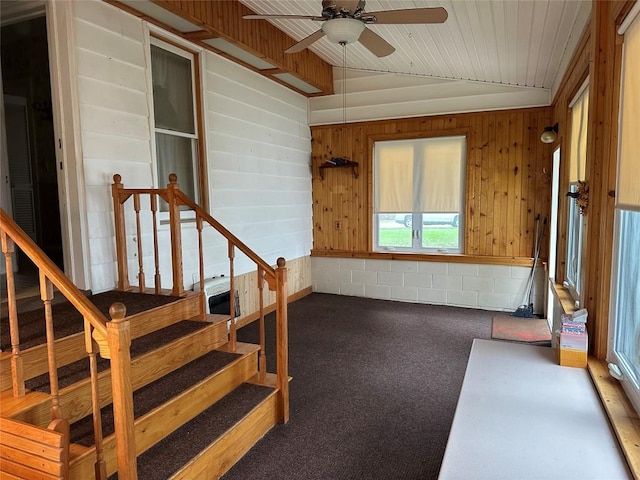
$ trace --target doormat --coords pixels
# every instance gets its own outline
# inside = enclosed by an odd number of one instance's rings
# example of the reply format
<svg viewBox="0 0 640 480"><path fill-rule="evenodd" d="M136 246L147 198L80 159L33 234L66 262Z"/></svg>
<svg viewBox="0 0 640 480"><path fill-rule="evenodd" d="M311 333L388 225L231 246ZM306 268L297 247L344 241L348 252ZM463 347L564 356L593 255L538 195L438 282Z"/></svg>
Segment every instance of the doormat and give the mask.
<svg viewBox="0 0 640 480"><path fill-rule="evenodd" d="M527 318L508 316L493 316L492 323L492 333L491 337L494 339L528 343L538 345L551 345L551 334L547 319Z"/></svg>

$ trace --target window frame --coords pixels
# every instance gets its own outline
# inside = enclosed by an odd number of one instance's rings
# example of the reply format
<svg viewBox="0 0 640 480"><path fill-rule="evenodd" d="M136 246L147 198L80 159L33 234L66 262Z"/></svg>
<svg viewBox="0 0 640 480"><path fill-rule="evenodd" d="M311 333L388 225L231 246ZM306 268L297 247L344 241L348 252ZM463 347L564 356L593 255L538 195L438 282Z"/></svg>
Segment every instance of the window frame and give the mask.
<svg viewBox="0 0 640 480"><path fill-rule="evenodd" d="M203 82L202 74L204 59L202 49L152 25L148 25L148 46L146 50L148 61L148 84L149 122L150 126L153 169L152 168L153 181L157 188L165 188L168 183L168 179L159 178L156 133L167 134L183 138L191 138L195 140L196 150L193 155L194 176L193 183L196 196L193 200L204 209L209 212L209 201L206 162L206 144L204 123ZM155 127L155 121L151 53L152 45L160 48L190 60L192 88L194 124L194 134L187 134ZM182 180L178 178L179 186Z"/></svg>
<svg viewBox="0 0 640 480"><path fill-rule="evenodd" d="M372 252L381 253L399 252L408 254L445 255L464 255L466 246L465 241L464 229L467 212L468 194L466 189L467 185L469 154L469 129L465 128L424 132L410 132L399 134L378 135L369 137L369 147L371 171L370 209L371 227L369 231L370 239L369 244ZM464 157L462 161L460 179L460 207L458 215L458 249L448 249L422 246L422 238L423 228L416 230L412 228L412 247L388 246L379 246L380 216L375 210L376 186L376 166L375 143L382 142L404 140L421 140L445 138L449 137L464 137ZM412 226L422 213L430 214L442 212L405 212L413 216Z"/></svg>
<svg viewBox="0 0 640 480"><path fill-rule="evenodd" d="M640 288L633 271L623 276L621 272L621 264L625 269L632 268L640 269L640 252L635 248L633 263L620 256L624 253L628 253L628 249L622 248L625 230L623 223L627 214L635 217L634 221L640 223L640 188L635 184L631 188L628 181L628 174L635 171L639 162L630 159L637 157L629 152L639 143L635 135L640 118L638 111L634 107L640 99L633 83L640 71L640 63L636 53L640 48L640 8L636 5L636 10L623 31L617 32L624 36L621 64L617 140L617 153L616 204L614 208L614 218L608 330L607 361L616 365L622 374L620 381L628 399L637 412L640 413L640 345L636 345L636 350L629 352L628 346L618 344L620 337L629 338L630 334L635 334L637 342L640 342L640 319L633 316L635 309L640 310L640 305L636 302L640 296L639 290L633 291L633 286ZM630 295L631 301L621 298L622 284L630 279L631 288L624 292ZM631 58L635 61L631 70L632 74L627 78L627 63ZM624 107L625 94L632 94L629 108ZM628 352L639 357L627 359ZM628 52L630 44L635 51ZM636 239L632 238L632 251ZM635 339L631 335L631 343Z"/></svg>
<svg viewBox="0 0 640 480"><path fill-rule="evenodd" d="M567 197L565 227L566 231L565 258L565 268L563 285L568 291L573 299L576 308L580 308L583 304L583 295L582 288L584 272L584 264L586 249L586 232L585 219L580 213L573 197ZM569 166L567 176L567 192L572 193L576 192L579 184L577 179L570 179L574 161L576 164L577 178L584 177L584 172L580 172L580 160L571 158L574 152L572 146L575 134L580 133L582 125L577 128L573 123L573 110L582 100L584 94L589 102L589 88L590 80L588 75L569 103L568 116L570 123L568 139L568 154ZM588 135L588 124L589 118L587 113L586 124L583 131L584 135ZM586 159L586 150L584 154Z"/></svg>

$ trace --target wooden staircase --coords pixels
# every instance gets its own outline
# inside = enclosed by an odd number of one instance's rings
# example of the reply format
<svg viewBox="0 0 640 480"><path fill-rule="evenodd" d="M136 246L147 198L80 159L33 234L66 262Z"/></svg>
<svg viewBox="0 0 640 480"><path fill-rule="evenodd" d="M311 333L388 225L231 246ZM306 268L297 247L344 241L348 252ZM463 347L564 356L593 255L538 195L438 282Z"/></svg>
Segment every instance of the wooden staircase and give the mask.
<svg viewBox="0 0 640 480"><path fill-rule="evenodd" d="M125 191L116 175L113 189L119 273L118 285L124 298L108 308L110 319L77 289L15 224L4 211L0 210L2 246L7 268L8 313L11 332L11 351L0 352L0 478L41 478L96 479L117 478L122 479L219 478L275 424L288 421L288 387L286 343L286 268L281 258L276 269L269 266L180 192L174 175L167 189ZM261 346L237 342L235 324L230 315L206 314L203 287L198 294L182 288L180 242L171 237L173 266L178 262L179 276L173 271L173 289L161 289L157 267L154 288L146 287L142 270L135 276L143 282L133 287L128 284L127 253L120 240L126 238L124 202L132 197L138 238L142 238L139 213L142 193L167 200L178 226L171 225L172 235L180 235L178 209L186 205L195 212L199 233L205 221L228 239L232 289L234 248L257 260L260 306L253 316L259 318ZM19 335L19 315L12 283L12 257L16 245L40 268L41 297L43 302L45 342L22 350ZM267 373L264 340L264 308L262 282L276 292L277 373ZM54 286L79 311L78 332L54 340L56 307L52 305ZM127 316L125 302L136 304L134 293L149 297L149 293L171 297L171 302ZM205 277L201 252L201 286ZM161 246L155 243L156 260ZM35 431L39 442L32 441Z"/></svg>

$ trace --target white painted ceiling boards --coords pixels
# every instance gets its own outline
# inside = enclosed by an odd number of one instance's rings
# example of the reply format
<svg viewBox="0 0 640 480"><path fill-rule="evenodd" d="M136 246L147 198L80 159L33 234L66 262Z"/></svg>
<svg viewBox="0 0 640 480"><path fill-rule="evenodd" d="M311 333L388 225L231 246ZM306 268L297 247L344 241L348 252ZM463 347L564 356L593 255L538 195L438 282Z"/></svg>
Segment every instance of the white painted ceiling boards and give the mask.
<svg viewBox="0 0 640 480"><path fill-rule="evenodd" d="M449 14L446 23L427 25L368 25L397 49L394 53L379 59L357 42L346 46L346 83L347 121L492 109L548 105L589 18L591 0L368 0L364 9L368 12L387 10L443 6ZM336 96L311 98L311 123L316 124L342 121L343 47L331 43L325 36L309 48L334 67ZM259 14L321 15L321 0L240 0L244 4ZM321 22L309 20L278 20L270 22L297 41L320 29Z"/></svg>

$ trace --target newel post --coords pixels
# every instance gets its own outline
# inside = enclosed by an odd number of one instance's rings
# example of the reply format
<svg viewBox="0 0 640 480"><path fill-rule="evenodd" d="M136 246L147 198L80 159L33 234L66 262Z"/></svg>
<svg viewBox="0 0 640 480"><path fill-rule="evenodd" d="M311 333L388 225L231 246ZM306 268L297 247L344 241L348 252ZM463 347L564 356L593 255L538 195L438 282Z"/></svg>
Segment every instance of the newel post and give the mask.
<svg viewBox="0 0 640 480"><path fill-rule="evenodd" d="M180 190L177 181L177 175L173 173L169 175L169 183L167 186L167 199L169 206L170 234L171 238L172 271L173 281L172 295L179 296L184 293L183 282L183 269L182 258L181 235L180 209L176 197L176 192Z"/></svg>
<svg viewBox="0 0 640 480"><path fill-rule="evenodd" d="M127 259L126 236L124 207L120 199L120 194L124 187L121 181L121 175L114 173L113 180L114 182L111 187L112 192L114 216L115 232L116 252L118 275L117 286L118 290L124 291L129 289L128 268Z"/></svg>
<svg viewBox="0 0 640 480"><path fill-rule="evenodd" d="M112 320L107 323L107 340L109 348L111 367L113 405L118 473L119 480L137 480L137 472L132 383L131 382L131 361L130 350L131 340L130 321L125 319L126 313L126 307L121 303L117 302L112 305L109 310Z"/></svg>
<svg viewBox="0 0 640 480"><path fill-rule="evenodd" d="M285 259L281 257L277 259L276 278L276 329L277 361L277 385L279 389L279 414L281 423L287 423L289 419L289 389L288 366L288 333L287 304L287 271Z"/></svg>

